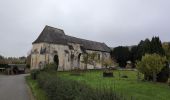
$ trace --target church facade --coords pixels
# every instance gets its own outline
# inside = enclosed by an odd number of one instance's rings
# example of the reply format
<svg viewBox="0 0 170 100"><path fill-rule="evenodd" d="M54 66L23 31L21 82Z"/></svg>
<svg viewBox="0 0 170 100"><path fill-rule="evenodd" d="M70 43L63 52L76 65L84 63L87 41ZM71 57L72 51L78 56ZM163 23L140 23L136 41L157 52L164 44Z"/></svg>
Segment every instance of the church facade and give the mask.
<svg viewBox="0 0 170 100"><path fill-rule="evenodd" d="M83 62L82 64L83 56L89 53L96 53L99 61L97 62L95 68L93 65L89 64L87 65L87 69L99 69L103 67L103 61L104 59L108 59L110 56L110 48L104 43L97 42L83 39L78 38L66 35L63 30L49 26L45 26L45 27L38 37L32 44L33 46L31 52L31 69L40 69L44 68L46 64L48 64L55 63L57 59L58 66L58 70L61 71L72 70L76 68L85 69L86 66Z"/></svg>

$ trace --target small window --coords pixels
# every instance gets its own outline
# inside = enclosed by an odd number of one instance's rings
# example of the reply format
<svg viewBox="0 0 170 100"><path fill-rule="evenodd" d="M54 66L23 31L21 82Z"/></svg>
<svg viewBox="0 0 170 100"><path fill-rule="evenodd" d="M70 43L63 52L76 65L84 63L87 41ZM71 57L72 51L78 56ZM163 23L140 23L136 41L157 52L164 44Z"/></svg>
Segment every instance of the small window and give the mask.
<svg viewBox="0 0 170 100"><path fill-rule="evenodd" d="M42 48L41 46L40 53L41 54L45 54L46 52L46 48Z"/></svg>

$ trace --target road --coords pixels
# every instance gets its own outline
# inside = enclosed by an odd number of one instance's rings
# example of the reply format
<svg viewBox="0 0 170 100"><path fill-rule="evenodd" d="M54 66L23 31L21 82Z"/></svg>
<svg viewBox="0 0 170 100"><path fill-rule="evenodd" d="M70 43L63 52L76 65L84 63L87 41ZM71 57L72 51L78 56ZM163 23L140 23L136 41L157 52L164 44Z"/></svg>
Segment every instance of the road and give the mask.
<svg viewBox="0 0 170 100"><path fill-rule="evenodd" d="M11 76L4 75L0 75L0 100L30 100L30 98L27 86L25 79L26 74L21 74L23 75L9 75Z"/></svg>

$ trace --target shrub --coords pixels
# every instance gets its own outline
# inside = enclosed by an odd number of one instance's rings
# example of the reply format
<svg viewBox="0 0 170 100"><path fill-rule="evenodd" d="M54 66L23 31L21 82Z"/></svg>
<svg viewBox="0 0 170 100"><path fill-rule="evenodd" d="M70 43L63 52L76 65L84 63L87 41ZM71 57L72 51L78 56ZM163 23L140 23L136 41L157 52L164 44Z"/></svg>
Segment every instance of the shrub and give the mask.
<svg viewBox="0 0 170 100"><path fill-rule="evenodd" d="M30 69L30 64L26 64L26 68Z"/></svg>
<svg viewBox="0 0 170 100"><path fill-rule="evenodd" d="M105 65L105 68L111 67L113 64L113 62L111 58L107 58L109 59L105 59L103 62L104 67Z"/></svg>
<svg viewBox="0 0 170 100"><path fill-rule="evenodd" d="M170 87L170 78L168 78L168 84Z"/></svg>
<svg viewBox="0 0 170 100"><path fill-rule="evenodd" d="M32 70L31 71L31 78L34 80L38 79L37 78L38 73L39 75L40 70L36 69Z"/></svg>
<svg viewBox="0 0 170 100"><path fill-rule="evenodd" d="M126 75L122 75L121 78L128 78L128 76Z"/></svg>
<svg viewBox="0 0 170 100"><path fill-rule="evenodd" d="M159 74L157 74L157 81L160 82L167 82L167 81L169 77L169 69L170 71L168 64L164 67L163 68Z"/></svg>
<svg viewBox="0 0 170 100"><path fill-rule="evenodd" d="M137 62L137 68L140 72L144 74L146 79L150 79L150 77L152 78L155 83L157 80L157 73L158 75L166 64L165 61L166 63L166 57L163 57L159 55L154 53L155 54L144 54L146 55L142 57L142 60Z"/></svg>
<svg viewBox="0 0 170 100"><path fill-rule="evenodd" d="M44 67L45 68L41 70L45 71L57 71L56 68L56 64L52 63L48 64Z"/></svg>
<svg viewBox="0 0 170 100"><path fill-rule="evenodd" d="M122 100L112 91L110 91L106 89L100 88L102 89L93 89L84 83L81 83L73 80L62 78L56 75L50 74L52 73L45 72L41 72L38 76L38 82L41 88L44 89L47 94L47 95L50 99L51 100Z"/></svg>
<svg viewBox="0 0 170 100"><path fill-rule="evenodd" d="M108 69L105 69L103 73L103 77L113 77L113 71Z"/></svg>

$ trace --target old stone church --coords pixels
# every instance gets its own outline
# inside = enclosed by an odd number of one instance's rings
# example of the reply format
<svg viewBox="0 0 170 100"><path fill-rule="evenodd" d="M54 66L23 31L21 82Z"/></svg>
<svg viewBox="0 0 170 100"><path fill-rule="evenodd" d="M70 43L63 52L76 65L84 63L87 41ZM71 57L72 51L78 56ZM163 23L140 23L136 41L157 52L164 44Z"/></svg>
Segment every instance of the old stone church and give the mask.
<svg viewBox="0 0 170 100"><path fill-rule="evenodd" d="M95 68L99 69L102 68L103 64L103 59L109 58L110 56L110 48L104 43L97 42L83 39L78 38L66 35L63 30L56 28L48 26L45 26L45 27L39 36L32 44L33 46L31 52L31 69L39 69L43 68L46 64L54 63L54 59L58 59L58 70L62 71L67 70L71 70L77 67L81 69L84 69L86 64L82 63L83 55L87 54L88 53L93 53L93 52L97 53L97 57L99 61L96 65ZM93 66L89 64L87 67L89 69L94 69L94 66Z"/></svg>

